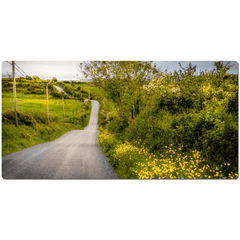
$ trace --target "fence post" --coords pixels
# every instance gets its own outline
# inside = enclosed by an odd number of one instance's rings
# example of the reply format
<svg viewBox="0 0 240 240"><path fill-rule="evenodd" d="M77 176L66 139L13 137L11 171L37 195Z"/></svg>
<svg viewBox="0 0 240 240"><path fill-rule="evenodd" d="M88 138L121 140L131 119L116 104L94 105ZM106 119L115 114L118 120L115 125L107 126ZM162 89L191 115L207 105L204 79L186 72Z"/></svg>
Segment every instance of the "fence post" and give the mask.
<svg viewBox="0 0 240 240"><path fill-rule="evenodd" d="M65 126L65 115L64 102L64 97L62 97L63 107L63 122Z"/></svg>
<svg viewBox="0 0 240 240"><path fill-rule="evenodd" d="M46 85L46 93L47 107L47 123L49 126L49 113L48 100L48 82Z"/></svg>

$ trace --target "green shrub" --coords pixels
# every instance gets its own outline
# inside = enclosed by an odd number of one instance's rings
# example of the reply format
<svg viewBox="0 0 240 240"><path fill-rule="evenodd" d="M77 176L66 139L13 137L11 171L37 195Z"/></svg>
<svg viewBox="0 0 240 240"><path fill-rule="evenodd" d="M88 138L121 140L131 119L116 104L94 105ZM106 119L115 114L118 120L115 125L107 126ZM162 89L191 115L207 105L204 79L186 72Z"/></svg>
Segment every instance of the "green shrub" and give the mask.
<svg viewBox="0 0 240 240"><path fill-rule="evenodd" d="M116 147L122 143L122 141L113 134L107 131L107 129L104 129L100 128L100 131L98 139L99 144L101 147L105 156L111 156L114 151ZM113 162L111 162L114 167L115 165L114 160Z"/></svg>

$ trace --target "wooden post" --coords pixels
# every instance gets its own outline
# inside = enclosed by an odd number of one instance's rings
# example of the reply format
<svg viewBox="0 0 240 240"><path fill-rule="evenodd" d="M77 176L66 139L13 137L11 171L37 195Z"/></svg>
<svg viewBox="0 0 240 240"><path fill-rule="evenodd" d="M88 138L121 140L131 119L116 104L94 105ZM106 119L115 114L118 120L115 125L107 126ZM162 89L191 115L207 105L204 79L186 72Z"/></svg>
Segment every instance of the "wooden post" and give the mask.
<svg viewBox="0 0 240 240"><path fill-rule="evenodd" d="M64 102L64 97L62 97L63 107L63 122L65 126L65 115Z"/></svg>
<svg viewBox="0 0 240 240"><path fill-rule="evenodd" d="M46 85L46 93L47 107L47 123L49 126L49 113L48 100L48 82Z"/></svg>
<svg viewBox="0 0 240 240"><path fill-rule="evenodd" d="M17 112L17 100L16 91L16 87L15 72L15 63L16 62L12 61L12 69L13 85L13 90L14 104L15 120L15 126L18 127L18 123Z"/></svg>

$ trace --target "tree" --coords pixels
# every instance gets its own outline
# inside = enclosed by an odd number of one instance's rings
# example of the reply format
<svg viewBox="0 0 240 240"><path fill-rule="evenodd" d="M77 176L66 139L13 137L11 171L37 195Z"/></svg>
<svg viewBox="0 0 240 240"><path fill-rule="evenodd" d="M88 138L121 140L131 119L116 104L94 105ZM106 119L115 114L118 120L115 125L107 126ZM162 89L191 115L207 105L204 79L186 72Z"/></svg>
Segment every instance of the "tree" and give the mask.
<svg viewBox="0 0 240 240"><path fill-rule="evenodd" d="M121 117L126 116L132 114L133 117L139 113L139 107L142 88L145 83L159 73L156 65L152 66L152 62L142 61L92 61L90 62L84 62L79 64L79 67L86 78L91 78L96 85L105 90L108 95L117 105Z"/></svg>
<svg viewBox="0 0 240 240"><path fill-rule="evenodd" d="M214 62L214 66L217 68L213 70L215 70L217 74L221 74L225 75L228 70L233 66L236 64L230 65L231 61L229 61L225 66L223 62L224 61L216 61L218 62Z"/></svg>
<svg viewBox="0 0 240 240"><path fill-rule="evenodd" d="M184 68L184 66L183 68L180 62L179 63L179 64L181 68L179 71L179 74L181 78L190 77L188 76L193 76L196 71L196 65L194 66L193 67L191 62L190 62L188 67ZM175 74L177 73L175 72L174 72Z"/></svg>
<svg viewBox="0 0 240 240"><path fill-rule="evenodd" d="M217 76L218 76L220 81L219 82L219 87L222 83L222 88L225 89L225 78L224 78L226 74L226 73L231 67L235 65L236 64L230 65L231 61L229 61L225 66L223 62L224 61L216 61L218 62L214 62L214 66L217 67L212 71L216 72Z"/></svg>
<svg viewBox="0 0 240 240"><path fill-rule="evenodd" d="M41 80L40 77L35 75L36 76L32 76L32 80Z"/></svg>
<svg viewBox="0 0 240 240"><path fill-rule="evenodd" d="M32 77L28 76L27 75L25 79L28 80L32 80Z"/></svg>

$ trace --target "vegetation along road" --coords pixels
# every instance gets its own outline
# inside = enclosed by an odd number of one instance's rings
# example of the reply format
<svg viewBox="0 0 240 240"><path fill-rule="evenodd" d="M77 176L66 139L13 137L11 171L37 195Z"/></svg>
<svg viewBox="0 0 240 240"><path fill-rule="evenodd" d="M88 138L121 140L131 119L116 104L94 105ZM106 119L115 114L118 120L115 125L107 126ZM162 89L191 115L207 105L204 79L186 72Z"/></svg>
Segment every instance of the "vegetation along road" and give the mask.
<svg viewBox="0 0 240 240"><path fill-rule="evenodd" d="M3 165L2 170L2 175L4 179L106 179L108 178L113 179L117 177L113 168L103 153L97 142L98 132L98 112L100 105L98 101L92 100L92 109L89 124L84 130L74 130L66 133L54 141L41 144L4 156L2 160Z"/></svg>

